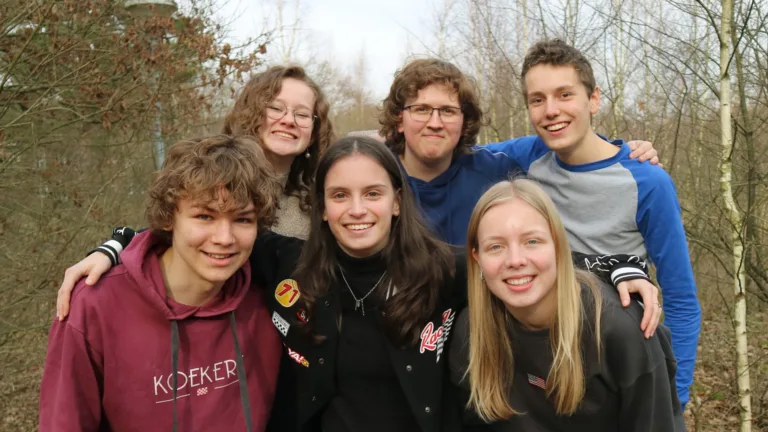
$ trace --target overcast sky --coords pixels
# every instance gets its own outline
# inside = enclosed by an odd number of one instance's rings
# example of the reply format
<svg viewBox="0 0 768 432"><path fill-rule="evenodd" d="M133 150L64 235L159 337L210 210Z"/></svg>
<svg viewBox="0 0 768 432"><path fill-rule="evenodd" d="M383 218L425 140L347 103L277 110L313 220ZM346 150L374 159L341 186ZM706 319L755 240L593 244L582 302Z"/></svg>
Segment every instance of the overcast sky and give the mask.
<svg viewBox="0 0 768 432"><path fill-rule="evenodd" d="M338 59L340 68L349 71L363 49L367 62L368 84L377 99L383 98L391 83L395 70L402 66L410 53L425 53L422 41L430 32L434 4L438 4L437 0L301 0L305 52L301 56L311 55L327 58ZM220 19L231 22L230 29L231 38L236 41L259 34L264 28L265 18L274 23L276 15L269 13L270 5L273 12L277 0L219 0L222 6L219 12ZM293 22L292 10L295 0L283 0L290 14L285 22Z"/></svg>

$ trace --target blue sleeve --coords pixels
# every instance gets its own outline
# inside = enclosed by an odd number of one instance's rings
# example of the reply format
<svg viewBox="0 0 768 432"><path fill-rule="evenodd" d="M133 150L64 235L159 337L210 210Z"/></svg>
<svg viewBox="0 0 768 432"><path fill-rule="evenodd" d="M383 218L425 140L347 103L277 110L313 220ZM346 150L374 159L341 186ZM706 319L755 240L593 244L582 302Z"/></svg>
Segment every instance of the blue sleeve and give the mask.
<svg viewBox="0 0 768 432"><path fill-rule="evenodd" d="M633 174L638 185L638 205L636 222L643 238L650 258L657 270L657 278L663 296L664 322L671 330L673 350L678 363L676 382L679 399L683 405L689 400L689 388L692 384L701 318L701 313L679 205L675 188L671 178L661 168L645 166L640 169L641 165L631 160L625 164Z"/></svg>
<svg viewBox="0 0 768 432"><path fill-rule="evenodd" d="M533 162L549 151L543 141L537 136L524 136L526 137L515 138L502 142L488 144L484 146L477 146L478 149L484 149L496 153L501 153L506 154L515 165L514 168L520 167L527 173L530 166Z"/></svg>

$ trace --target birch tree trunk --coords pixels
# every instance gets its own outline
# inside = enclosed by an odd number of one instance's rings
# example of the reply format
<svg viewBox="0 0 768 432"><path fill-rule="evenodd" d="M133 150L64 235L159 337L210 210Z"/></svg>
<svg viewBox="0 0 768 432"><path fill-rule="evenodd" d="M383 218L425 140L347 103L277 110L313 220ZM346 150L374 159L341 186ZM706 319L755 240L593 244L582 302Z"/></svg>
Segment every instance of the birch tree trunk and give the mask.
<svg viewBox="0 0 768 432"><path fill-rule="evenodd" d="M720 42L720 102L722 151L720 168L721 174L721 190L732 230L733 258L734 268L733 279L735 295L734 320L736 346L738 403L740 408L740 432L751 432L751 399L746 321L746 303L744 257L743 243L741 238L743 225L741 216L734 199L732 185L732 153L733 147L731 121L731 99L730 76L728 71L732 46L732 32L733 0L723 0Z"/></svg>
<svg viewBox="0 0 768 432"><path fill-rule="evenodd" d="M522 43L523 51L523 57L530 46L529 38L528 19L528 0L520 0L522 5L523 15L522 21L523 23L523 39ZM523 110L524 118L523 116L524 135L531 135L529 116L528 117L527 103L522 103ZM515 136L513 125L513 119L514 113L510 111L510 138ZM520 100L513 96L512 101ZM522 95L523 98L526 98L526 95ZM515 91L513 88L513 94Z"/></svg>
<svg viewBox="0 0 768 432"><path fill-rule="evenodd" d="M612 106L612 116L611 137L616 138L619 134L619 123L624 119L624 91L625 83L624 76L625 56L624 37L623 39L624 32L623 5L622 0L613 0L613 5L615 9L618 29L615 36L614 54L613 52L615 76L612 91L615 95Z"/></svg>

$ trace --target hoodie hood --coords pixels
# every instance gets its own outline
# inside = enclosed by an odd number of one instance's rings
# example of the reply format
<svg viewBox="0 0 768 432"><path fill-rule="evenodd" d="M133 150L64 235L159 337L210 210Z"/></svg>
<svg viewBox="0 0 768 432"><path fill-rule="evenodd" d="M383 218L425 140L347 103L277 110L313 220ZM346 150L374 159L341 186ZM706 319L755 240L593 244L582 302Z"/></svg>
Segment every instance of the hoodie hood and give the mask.
<svg viewBox="0 0 768 432"><path fill-rule="evenodd" d="M246 295L250 284L250 268L248 262L231 277L227 280L218 294L202 306L190 306L181 304L168 297L160 264L160 255L169 248L159 242L159 238L150 231L146 231L135 236L128 248L122 254L123 263L129 275L134 278L141 288L140 292L150 304L162 311L170 322L171 330L171 386L173 394L173 420L172 431L177 432L179 427L177 403L180 339L179 332L179 321L189 318L206 318L229 314L232 337L236 355L235 360L242 407L247 431L252 431L252 415L248 387L237 330L235 311Z"/></svg>
<svg viewBox="0 0 768 432"><path fill-rule="evenodd" d="M247 293L250 283L250 266L247 262L227 280L219 293L205 304L200 306L191 306L182 304L175 301L167 295L163 274L160 262L160 257L168 248L158 236L149 231L145 231L136 235L130 244L123 252L120 257L128 273L137 283L140 287L140 293L152 306L161 311L168 320L182 320L193 317L200 318L207 318L221 315L234 311L240 304Z"/></svg>

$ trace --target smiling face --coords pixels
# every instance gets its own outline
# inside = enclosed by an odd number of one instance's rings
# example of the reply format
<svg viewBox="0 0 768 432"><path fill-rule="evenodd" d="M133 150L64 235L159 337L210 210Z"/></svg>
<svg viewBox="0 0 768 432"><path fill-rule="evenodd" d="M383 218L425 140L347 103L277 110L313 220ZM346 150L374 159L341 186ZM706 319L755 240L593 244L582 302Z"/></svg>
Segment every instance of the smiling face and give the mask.
<svg viewBox="0 0 768 432"><path fill-rule="evenodd" d="M554 316L557 304L556 290L555 285L557 272L555 244L547 221L544 216L519 197L490 208L483 216L478 226L478 247L472 251L473 258L477 261L489 290L502 301L513 316L524 324L532 322L542 322L541 317Z"/></svg>
<svg viewBox="0 0 768 432"><path fill-rule="evenodd" d="M530 119L538 134L550 149L556 152L563 160L574 159L573 155L583 148L594 133L591 127L591 115L597 113L599 106L599 89L595 88L593 94L588 94L586 87L581 81L575 68L569 65L555 66L548 64L539 64L529 69L524 78L527 90L526 94Z"/></svg>
<svg viewBox="0 0 768 432"><path fill-rule="evenodd" d="M275 161L276 169L286 171L285 167L290 168L290 164L296 156L301 154L309 147L313 128L311 124L307 127L300 127L294 119L304 116L313 116L316 98L314 92L305 82L292 78L285 78L282 82L280 93L265 108L267 114L264 119L265 123L261 133L261 139L268 156ZM287 110L286 114L279 119L269 118L279 116L279 110Z"/></svg>
<svg viewBox="0 0 768 432"><path fill-rule="evenodd" d="M166 271L166 276L171 286L184 286L197 288L202 291L220 288L248 259L257 235L257 217L256 210L252 202L243 208L232 208L232 202L228 202L229 193L225 190L219 190L217 199L209 202L183 198L178 201L173 223L170 229L172 236L172 246L164 253L170 255L168 262L172 263Z"/></svg>
<svg viewBox="0 0 768 432"><path fill-rule="evenodd" d="M398 216L400 212L398 192L394 190L391 179L385 169L372 158L358 153L354 153L335 162L326 175L324 186L324 205L323 220L327 222L332 233L342 250L354 257L365 257L373 255L383 249L389 240L393 217Z"/></svg>
<svg viewBox="0 0 768 432"><path fill-rule="evenodd" d="M403 110L397 132L403 133L405 138L405 148L403 159L408 169L408 164L417 164L427 167L439 166L446 170L452 159L453 152L460 140L463 126L463 118L455 123L444 123L435 110L428 121L418 121L413 119L408 111ZM451 107L460 109L461 105L458 93L452 89L442 84L431 84L418 91L417 97L406 101L406 106L419 105L424 105L435 108Z"/></svg>

